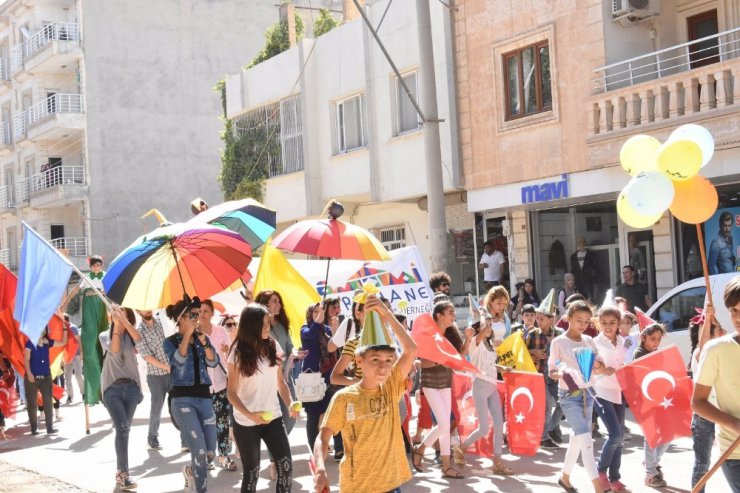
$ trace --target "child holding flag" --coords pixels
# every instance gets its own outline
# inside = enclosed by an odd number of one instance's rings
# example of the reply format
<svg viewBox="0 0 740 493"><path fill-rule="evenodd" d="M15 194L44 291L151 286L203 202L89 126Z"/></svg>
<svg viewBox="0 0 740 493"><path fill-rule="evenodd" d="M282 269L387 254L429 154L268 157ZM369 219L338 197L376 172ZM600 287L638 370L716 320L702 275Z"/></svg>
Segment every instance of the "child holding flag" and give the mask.
<svg viewBox="0 0 740 493"><path fill-rule="evenodd" d="M376 314L368 313L360 344L356 352L356 364L362 371L362 377L360 381L341 390L335 394L325 415L320 434L316 441L314 453L315 464L314 483L316 492L322 493L329 485L325 464L329 441L332 435L342 432L345 454L339 466L339 491L350 491L358 493L396 490L411 477L405 454L398 403L406 390L406 380L415 359L416 345L407 332L377 296L369 295L365 303L365 309ZM397 357L395 348L385 326L390 326L402 350L401 356Z"/></svg>

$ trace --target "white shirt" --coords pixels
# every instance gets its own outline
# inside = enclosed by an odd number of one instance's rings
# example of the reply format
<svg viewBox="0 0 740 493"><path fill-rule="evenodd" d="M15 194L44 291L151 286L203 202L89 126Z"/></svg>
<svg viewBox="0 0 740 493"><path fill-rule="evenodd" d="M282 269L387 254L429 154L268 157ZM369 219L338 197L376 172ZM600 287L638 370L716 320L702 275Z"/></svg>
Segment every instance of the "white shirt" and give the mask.
<svg viewBox="0 0 740 493"><path fill-rule="evenodd" d="M351 329L346 338L345 335L347 332L347 326L351 317L346 317L340 324L331 339L331 342L339 348L343 347L347 341L353 339L356 335L357 329L356 325L353 320Z"/></svg>
<svg viewBox="0 0 740 493"><path fill-rule="evenodd" d="M495 384L497 381L497 371L496 367L497 353L488 349L485 344L484 338L483 338L477 346L475 343L475 339L472 339L469 349L470 362L481 372L475 377Z"/></svg>
<svg viewBox="0 0 740 493"><path fill-rule="evenodd" d="M595 375L592 373L590 380L585 383L576 360L574 350L580 347L591 347L597 354L595 361L601 359L592 338L586 335L581 335L581 341L577 342L569 338L565 333L552 340L550 354L548 361L548 368L550 371L555 370L562 370L570 375L580 388L584 388L592 386ZM559 380L559 388L563 390L568 390L568 386L561 377Z"/></svg>
<svg viewBox="0 0 740 493"><path fill-rule="evenodd" d="M623 343L625 348L624 363L626 364L632 362L634 358L634 353L639 345L639 332L631 332L628 336L623 338Z"/></svg>
<svg viewBox="0 0 740 493"><path fill-rule="evenodd" d="M624 364L624 355L626 351L624 344L624 339L618 334L615 346L603 333L599 333L593 340L597 348L599 356L603 359L603 363L608 367L616 369L621 368ZM603 374L594 379L593 386L596 392L597 397L601 398L613 403L618 404L622 404L622 394L616 374L610 376Z"/></svg>
<svg viewBox="0 0 740 493"><path fill-rule="evenodd" d="M479 263L484 263L489 266L484 268L484 281L489 282L500 282L500 266L505 263L505 256L499 251L495 251L490 255L483 253Z"/></svg>
<svg viewBox="0 0 740 493"><path fill-rule="evenodd" d="M219 356L219 360L221 363L214 368L208 367L207 370L212 383L210 390L214 393L226 389L227 383L227 376L225 372L226 366L223 362L227 360L228 356L228 351L221 351L223 344L230 348L231 341L224 327L217 325L212 325L211 333L208 337L215 350Z"/></svg>
<svg viewBox="0 0 740 493"><path fill-rule="evenodd" d="M272 411L272 419L281 417L281 412L278 393L278 373L282 370L279 362L274 366L269 366L269 360L261 358L258 363L256 373L248 377L240 373L237 394L240 400L249 411L254 412ZM234 407L233 412L236 422L243 426L253 426L258 425ZM228 364L235 364L235 350L231 350L227 360ZM275 341L278 355L284 352L279 344Z"/></svg>
<svg viewBox="0 0 740 493"><path fill-rule="evenodd" d="M493 343L494 347L498 347L503 341L506 336L506 325L504 321L500 322L491 322L491 326L493 335Z"/></svg>

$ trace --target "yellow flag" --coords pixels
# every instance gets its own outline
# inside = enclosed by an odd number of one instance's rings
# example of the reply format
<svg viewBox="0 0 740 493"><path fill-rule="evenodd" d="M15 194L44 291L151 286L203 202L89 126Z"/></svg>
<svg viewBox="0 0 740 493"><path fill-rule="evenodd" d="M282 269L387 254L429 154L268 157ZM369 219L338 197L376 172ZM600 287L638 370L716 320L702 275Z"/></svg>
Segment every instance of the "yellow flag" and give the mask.
<svg viewBox="0 0 740 493"><path fill-rule="evenodd" d="M515 370L522 371L536 372L537 370L524 341L522 337L521 332L517 331L506 338L496 350L498 357L497 364L510 367Z"/></svg>
<svg viewBox="0 0 740 493"><path fill-rule="evenodd" d="M286 313L290 322L290 334L295 347L301 347L300 329L305 323L306 308L310 305L318 302L322 299L316 290L287 260L279 250L271 246L268 241L264 247L254 285L254 295L261 291L270 290L279 292L283 300Z"/></svg>

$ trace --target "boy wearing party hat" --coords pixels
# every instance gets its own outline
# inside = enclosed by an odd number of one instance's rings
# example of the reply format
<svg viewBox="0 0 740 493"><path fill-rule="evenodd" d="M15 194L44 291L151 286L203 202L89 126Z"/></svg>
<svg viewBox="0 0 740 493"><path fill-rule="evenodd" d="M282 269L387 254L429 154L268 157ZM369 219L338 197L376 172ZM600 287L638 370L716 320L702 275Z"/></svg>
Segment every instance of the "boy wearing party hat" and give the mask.
<svg viewBox="0 0 740 493"><path fill-rule="evenodd" d="M324 417L320 434L316 442L314 451L315 469L314 476L315 492L328 491L329 484L325 464L330 438L337 433L342 433L345 454L339 466L339 491L366 492L393 491L411 478L411 474L405 452L401 428L401 418L398 403L406 390L406 380L414 362L417 347L407 332L377 296L377 288L371 285L364 287L366 316L355 358L357 367L363 371L360 382L342 389L334 395ZM391 328L401 348L402 355L398 356L387 326Z"/></svg>
<svg viewBox="0 0 740 493"><path fill-rule="evenodd" d="M535 311L537 328L530 330L527 334L525 341L531 356L537 366L537 370L544 375L546 386L546 420L541 441L541 447L548 449L558 448L563 439L559 424L563 414L558 402L558 382L549 377L547 369L547 361L549 356L551 341L564 332L554 326L556 309L555 300L555 288L551 290Z"/></svg>

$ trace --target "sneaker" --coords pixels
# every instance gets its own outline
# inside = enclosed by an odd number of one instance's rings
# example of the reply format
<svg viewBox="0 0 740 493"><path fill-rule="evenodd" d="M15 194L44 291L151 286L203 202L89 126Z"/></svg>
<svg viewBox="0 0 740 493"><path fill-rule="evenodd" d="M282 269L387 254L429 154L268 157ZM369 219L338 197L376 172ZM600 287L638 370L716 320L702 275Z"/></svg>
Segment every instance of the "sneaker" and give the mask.
<svg viewBox="0 0 740 493"><path fill-rule="evenodd" d="M648 486L655 488L660 488L668 486L666 482L659 473L654 475L650 475L646 476L644 483Z"/></svg>
<svg viewBox="0 0 740 493"><path fill-rule="evenodd" d="M58 433L58 429L54 428L47 428L47 435L57 434Z"/></svg>
<svg viewBox="0 0 740 493"><path fill-rule="evenodd" d="M540 448L547 449L558 449L561 447L550 438L546 439L541 441Z"/></svg>
<svg viewBox="0 0 740 493"><path fill-rule="evenodd" d="M549 433L549 438L554 442L558 444L562 444L564 440L562 432L560 428L556 427L554 430Z"/></svg>
<svg viewBox="0 0 740 493"><path fill-rule="evenodd" d="M162 450L163 447L160 444L157 437L152 437L148 439L148 445L150 449L158 450Z"/></svg>
<svg viewBox="0 0 740 493"><path fill-rule="evenodd" d="M598 478L601 488L605 491L609 491L611 487L606 472L600 472Z"/></svg>
<svg viewBox="0 0 740 493"><path fill-rule="evenodd" d="M184 488L184 492L188 493L192 491L194 487L194 478L190 466L184 465L182 468L182 474L184 478L185 482Z"/></svg>
<svg viewBox="0 0 740 493"><path fill-rule="evenodd" d="M183 443L181 443L181 452L189 452L189 447Z"/></svg>
<svg viewBox="0 0 740 493"><path fill-rule="evenodd" d="M68 397L66 401L66 404L71 404L72 402L72 398L70 397Z"/></svg>
<svg viewBox="0 0 740 493"><path fill-rule="evenodd" d="M610 488L613 493L631 493L630 491L622 482L618 480L616 481L610 481L609 484Z"/></svg>
<svg viewBox="0 0 740 493"><path fill-rule="evenodd" d="M213 460L208 460L207 463L207 470L215 470L215 466L213 462Z"/></svg>
<svg viewBox="0 0 740 493"><path fill-rule="evenodd" d="M137 484L125 473L120 473L120 472L116 474L116 485L120 487L120 489L125 491L137 489Z"/></svg>
<svg viewBox="0 0 740 493"><path fill-rule="evenodd" d="M34 436L39 435L39 431L36 429L32 429L30 434Z"/></svg>

